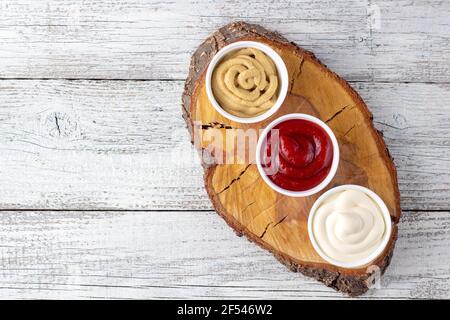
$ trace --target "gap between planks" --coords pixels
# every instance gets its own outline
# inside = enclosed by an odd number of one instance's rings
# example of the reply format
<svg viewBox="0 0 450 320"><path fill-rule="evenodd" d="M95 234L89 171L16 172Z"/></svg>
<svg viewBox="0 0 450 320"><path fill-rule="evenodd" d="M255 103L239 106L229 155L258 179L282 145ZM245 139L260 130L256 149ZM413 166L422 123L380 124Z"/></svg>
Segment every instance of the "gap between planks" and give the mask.
<svg viewBox="0 0 450 320"><path fill-rule="evenodd" d="M157 212L200 212L215 213L215 210L205 209L151 209L152 210L146 209L32 209L28 208L24 209L17 208L11 209L6 208L1 208L0 213L3 212L89 212L126 212L146 212L150 213ZM448 209L434 209L430 210L422 209L414 209L402 210L402 213L411 213L428 212L432 213L445 212L449 212L450 208Z"/></svg>
<svg viewBox="0 0 450 320"><path fill-rule="evenodd" d="M79 81L112 82L116 81L120 82L124 82L128 81L133 82L183 82L187 79L175 78L163 78L159 79L141 78L66 78L50 77L46 78L38 77L34 78L30 77L20 78L22 77L0 77L0 81L75 81ZM346 82L353 84L359 83L390 84L429 84L446 85L450 85L450 82L446 81L397 81L375 80L346 80Z"/></svg>

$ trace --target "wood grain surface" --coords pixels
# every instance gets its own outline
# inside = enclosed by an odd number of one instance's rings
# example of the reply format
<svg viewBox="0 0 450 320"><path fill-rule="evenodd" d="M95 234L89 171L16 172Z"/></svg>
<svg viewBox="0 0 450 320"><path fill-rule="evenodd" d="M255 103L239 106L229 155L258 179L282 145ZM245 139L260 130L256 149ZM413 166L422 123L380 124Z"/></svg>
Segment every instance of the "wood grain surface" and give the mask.
<svg viewBox="0 0 450 320"><path fill-rule="evenodd" d="M368 290L375 267L383 273L389 264L397 237L397 223L400 219L401 211L396 169L381 134L373 126L372 115L359 95L342 79L318 61L313 54L291 43L273 31L265 29L258 25L241 22L235 22L223 26L201 44L193 55L182 101L183 117L191 134L191 139L200 152L208 154L202 159L205 187L214 208L233 230L270 252L289 268L322 282L326 285L351 296L361 295ZM251 154L256 150L248 144L256 144L257 133L277 118L294 113L304 113L317 117L326 123L336 136L339 147L339 165L335 176L324 189L309 197L288 197L274 191L262 180ZM392 218L392 232L386 249L371 264L356 268L341 268L328 263L317 254L309 240L307 228L308 215L315 200L328 189L343 184L355 184L367 187L377 193L384 201ZM228 44L243 40L262 42L274 49L280 56L287 68L289 83L286 98L280 108L274 115L259 123L245 124L232 121L220 115L212 105L206 93L206 69L214 55ZM254 132L254 142L242 142L238 135L238 129ZM224 155L238 155L231 161ZM244 154L239 155L240 149L244 149ZM224 128L217 129L217 125Z"/></svg>
<svg viewBox="0 0 450 320"><path fill-rule="evenodd" d="M166 1L116 0L110 1L0 0L0 236L0 298L15 298L345 298L321 284L285 270L273 257L233 234L213 212L203 188L199 162L190 147L180 112L180 98L190 56L199 43L219 26L238 19L256 23L280 32L290 40L315 53L319 59L351 83L369 106L377 129L381 130L397 167L402 207L405 211L400 222L396 253L379 289L371 290L361 298L450 298L450 253L449 246L450 210L450 134L448 127L450 116L450 39L450 2L437 0L399 1L255 1L243 3L236 1Z"/></svg>

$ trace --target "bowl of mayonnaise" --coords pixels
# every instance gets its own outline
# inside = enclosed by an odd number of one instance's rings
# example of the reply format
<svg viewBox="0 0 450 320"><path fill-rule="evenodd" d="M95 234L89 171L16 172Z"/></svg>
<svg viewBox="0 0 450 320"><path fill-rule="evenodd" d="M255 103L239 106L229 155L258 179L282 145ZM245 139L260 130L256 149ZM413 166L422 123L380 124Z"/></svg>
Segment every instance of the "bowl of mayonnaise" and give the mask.
<svg viewBox="0 0 450 320"><path fill-rule="evenodd" d="M390 240L392 229L392 223L389 211L383 200L373 191L365 187L357 185L341 185L327 191L316 200L311 209L308 219L308 234L315 251L326 261L336 266L346 268L355 268L367 266L382 254Z"/></svg>

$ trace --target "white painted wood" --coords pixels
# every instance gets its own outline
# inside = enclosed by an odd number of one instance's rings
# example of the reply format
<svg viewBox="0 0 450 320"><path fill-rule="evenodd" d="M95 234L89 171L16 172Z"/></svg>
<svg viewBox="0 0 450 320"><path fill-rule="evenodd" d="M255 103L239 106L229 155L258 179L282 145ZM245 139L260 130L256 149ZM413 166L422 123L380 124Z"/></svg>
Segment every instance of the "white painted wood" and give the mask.
<svg viewBox="0 0 450 320"><path fill-rule="evenodd" d="M234 0L164 1L123 0L101 1L53 0L40 1L23 0L1 0L0 5L0 78L89 78L114 79L185 79L191 54L204 38L222 25L234 20L243 20L261 24L268 28L278 31L294 42L313 52L326 64L348 80L371 81L450 82L450 2L441 0L403 1L342 0L334 1L323 0L279 1L238 1Z"/></svg>
<svg viewBox="0 0 450 320"><path fill-rule="evenodd" d="M0 298L200 298L265 298L269 299L326 298L345 298L342 294L336 292L313 280L289 271L268 253L243 238L238 238L228 226L213 212L15 212L0 212ZM399 237L391 266L382 278L379 288L370 291L361 298L450 298L450 253L448 249L450 220L450 212L406 212L400 224Z"/></svg>
<svg viewBox="0 0 450 320"><path fill-rule="evenodd" d="M185 79L191 54L202 40L220 26L237 19L257 23L277 31L314 53L334 71L352 82L373 112L376 127L382 130L398 169L402 206L404 211L393 260L378 289L371 291L361 298L450 298L450 209L449 205L450 177L449 130L450 112L450 2L438 0L398 1L351 0L254 1L153 1L131 0L94 1L58 0L0 0L0 80L0 93L0 241L0 298L339 298L343 296L315 281L288 271L269 254L234 234L216 214L209 211L211 206L203 189L200 165L191 150L181 117L180 102L183 81L158 81ZM37 80L43 78L100 79L148 79L156 81L93 81ZM120 210L157 210L162 211L120 211ZM33 211L37 209L63 211Z"/></svg>
<svg viewBox="0 0 450 320"><path fill-rule="evenodd" d="M43 81L32 80L28 81L0 81L0 179L2 186L0 196L0 209L123 209L127 210L140 209L148 210L159 209L185 210L212 209L203 187L202 172L196 153L192 150L181 114L180 99L183 83L171 81ZM398 169L403 210L449 209L448 197L450 186L449 121L450 89L448 85L424 84L356 83L355 87L367 102L373 113L376 127L384 131L385 137Z"/></svg>

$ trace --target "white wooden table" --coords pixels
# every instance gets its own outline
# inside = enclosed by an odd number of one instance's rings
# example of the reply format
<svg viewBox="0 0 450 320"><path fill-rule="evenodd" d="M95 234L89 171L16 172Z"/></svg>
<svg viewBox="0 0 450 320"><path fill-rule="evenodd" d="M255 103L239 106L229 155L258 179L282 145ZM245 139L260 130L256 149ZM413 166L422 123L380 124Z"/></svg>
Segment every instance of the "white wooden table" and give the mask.
<svg viewBox="0 0 450 320"><path fill-rule="evenodd" d="M397 165L403 213L394 258L380 285L361 298L450 298L450 2L433 0L367 1L304 0L300 1L150 1L0 0L0 298L346 298L312 279L290 272L270 255L242 238L238 238L213 211L204 190L198 159L193 155L181 115L180 98L191 54L203 39L221 25L237 19L258 23L279 32L315 54L356 88L373 112L376 127L382 131Z"/></svg>

